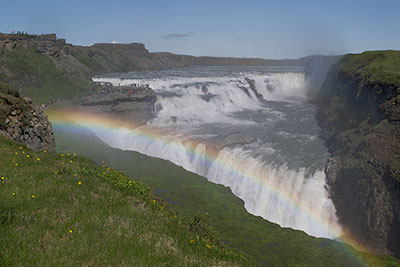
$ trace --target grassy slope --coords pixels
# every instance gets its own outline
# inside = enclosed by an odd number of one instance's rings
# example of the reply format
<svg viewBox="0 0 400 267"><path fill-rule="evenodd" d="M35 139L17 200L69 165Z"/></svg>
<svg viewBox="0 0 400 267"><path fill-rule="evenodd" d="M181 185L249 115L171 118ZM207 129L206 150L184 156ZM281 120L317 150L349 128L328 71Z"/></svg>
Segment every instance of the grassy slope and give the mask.
<svg viewBox="0 0 400 267"><path fill-rule="evenodd" d="M12 78L0 77L1 80L12 83L14 87L21 88L23 94L33 99L35 103L40 104L58 98L70 98L84 94L92 87L90 80L78 73L73 75L69 75L65 72L57 68L55 64L47 55L38 53L31 48L18 47L13 50L5 52L4 57L0 63L0 68L3 64L12 74Z"/></svg>
<svg viewBox="0 0 400 267"><path fill-rule="evenodd" d="M242 202L232 194L228 188L208 182L204 178L189 172L167 161L148 157L138 153L109 148L94 136L90 135L74 137L74 133L64 132L56 126L57 151L78 151L84 155L97 161L105 160L113 167L123 171L152 186L160 196L170 202L178 212L190 216L207 213L211 224L230 247L235 248L262 264L274 266L358 266L367 262L371 266L400 266L399 262L390 257L382 256L375 257L371 255L358 253L353 249L345 245L325 239L319 239L311 237L300 231L284 228L247 213L244 208Z"/></svg>
<svg viewBox="0 0 400 267"><path fill-rule="evenodd" d="M147 266L152 265L175 266L250 265L242 256L222 248L207 225L178 215L166 208L163 202L151 193L147 186L108 168L99 166L88 160L76 156L34 152L0 136L0 266L75 266L79 265Z"/></svg>
<svg viewBox="0 0 400 267"><path fill-rule="evenodd" d="M395 51L390 50L386 51L369 51L358 54L348 54L343 57L340 62L341 66L341 70L353 77L358 77L362 79L364 83L368 83L372 84L375 83L400 87L400 51Z"/></svg>

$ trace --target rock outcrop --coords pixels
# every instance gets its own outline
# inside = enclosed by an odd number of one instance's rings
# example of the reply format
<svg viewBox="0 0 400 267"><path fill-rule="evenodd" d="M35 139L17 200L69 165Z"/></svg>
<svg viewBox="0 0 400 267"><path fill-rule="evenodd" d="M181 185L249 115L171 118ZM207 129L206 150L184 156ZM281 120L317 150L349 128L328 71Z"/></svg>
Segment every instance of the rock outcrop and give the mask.
<svg viewBox="0 0 400 267"><path fill-rule="evenodd" d="M51 124L48 120L46 115L40 107L33 105L32 100L28 98L22 98L17 91L4 84L0 83L0 134L8 137L20 143L24 144L28 147L38 151L55 151L55 141Z"/></svg>
<svg viewBox="0 0 400 267"><path fill-rule="evenodd" d="M79 100L63 103L58 108L73 109L71 110L92 114L105 115L122 123L123 124L129 124L137 127L143 125L155 116L155 109L154 105L156 101L156 94L152 89L148 88L142 90L138 90L132 93L125 92L121 93L117 90L109 93L99 93L87 96Z"/></svg>
<svg viewBox="0 0 400 267"><path fill-rule="evenodd" d="M323 136L333 157L327 166L326 171L331 196L337 210L337 214L341 223L349 235L365 248L376 253L392 254L400 258L400 126L399 122L400 112L400 51L381 51L379 52L368 52L358 55L345 55L330 71L324 84L318 100L319 106L318 119L323 131Z"/></svg>

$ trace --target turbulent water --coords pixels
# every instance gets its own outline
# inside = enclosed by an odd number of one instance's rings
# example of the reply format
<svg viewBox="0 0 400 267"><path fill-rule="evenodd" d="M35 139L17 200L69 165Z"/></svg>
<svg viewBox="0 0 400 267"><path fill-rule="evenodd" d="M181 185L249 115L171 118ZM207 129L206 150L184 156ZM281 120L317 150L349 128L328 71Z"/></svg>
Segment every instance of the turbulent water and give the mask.
<svg viewBox="0 0 400 267"><path fill-rule="evenodd" d="M313 236L335 238L340 231L332 202L329 198L322 169L329 155L322 142L318 137L319 129L315 119L315 108L307 102L307 86L304 74L299 68L276 68L254 67L250 68L236 67L203 67L164 71L155 71L108 75L94 78L95 82L110 82L115 85L138 84L148 84L157 93L157 102L155 106L155 117L144 126L147 132L157 131L160 137L160 130L166 138L150 138L136 131L114 131L97 133L102 140L111 146L127 150L133 150L152 156L169 160L214 182L230 187L233 193L244 201L246 209L251 213L283 226L302 230Z"/></svg>

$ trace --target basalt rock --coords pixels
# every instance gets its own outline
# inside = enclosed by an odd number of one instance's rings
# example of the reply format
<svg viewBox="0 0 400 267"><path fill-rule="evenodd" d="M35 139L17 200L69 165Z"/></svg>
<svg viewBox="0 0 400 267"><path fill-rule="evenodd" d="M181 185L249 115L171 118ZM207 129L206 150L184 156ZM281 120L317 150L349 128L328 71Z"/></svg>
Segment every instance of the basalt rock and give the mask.
<svg viewBox="0 0 400 267"><path fill-rule="evenodd" d="M322 135L329 149L333 156L326 168L327 180L330 190L331 197L335 205L338 217L346 232L362 246L373 252L393 255L400 257L400 129L399 121L400 115L400 68L393 65L400 57L400 52L391 51L367 52L360 55L346 55L330 70L318 99L319 109L317 117L322 129Z"/></svg>
<svg viewBox="0 0 400 267"><path fill-rule="evenodd" d="M0 82L0 134L27 146L32 149L39 151L55 151L55 141L51 124L48 120L46 115L42 109L32 104L32 100L28 98L22 98L14 89Z"/></svg>
<svg viewBox="0 0 400 267"><path fill-rule="evenodd" d="M155 116L155 109L154 105L156 101L156 94L152 89L147 88L142 90L136 90L131 93L125 92L121 93L117 90L107 93L99 93L88 96L80 100L67 102L65 105L61 105L62 108L69 108L73 107L73 110L87 113L103 115L106 114L116 120L124 121L126 123L130 123L136 126L144 125L144 124Z"/></svg>

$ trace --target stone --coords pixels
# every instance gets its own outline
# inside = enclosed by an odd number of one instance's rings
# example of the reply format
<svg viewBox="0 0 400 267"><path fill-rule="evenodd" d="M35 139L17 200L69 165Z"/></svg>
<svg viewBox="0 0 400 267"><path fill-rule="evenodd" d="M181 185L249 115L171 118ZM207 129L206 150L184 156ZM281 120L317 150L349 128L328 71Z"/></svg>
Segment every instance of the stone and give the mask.
<svg viewBox="0 0 400 267"><path fill-rule="evenodd" d="M27 97L24 97L24 101L28 104L32 104L32 99Z"/></svg>

